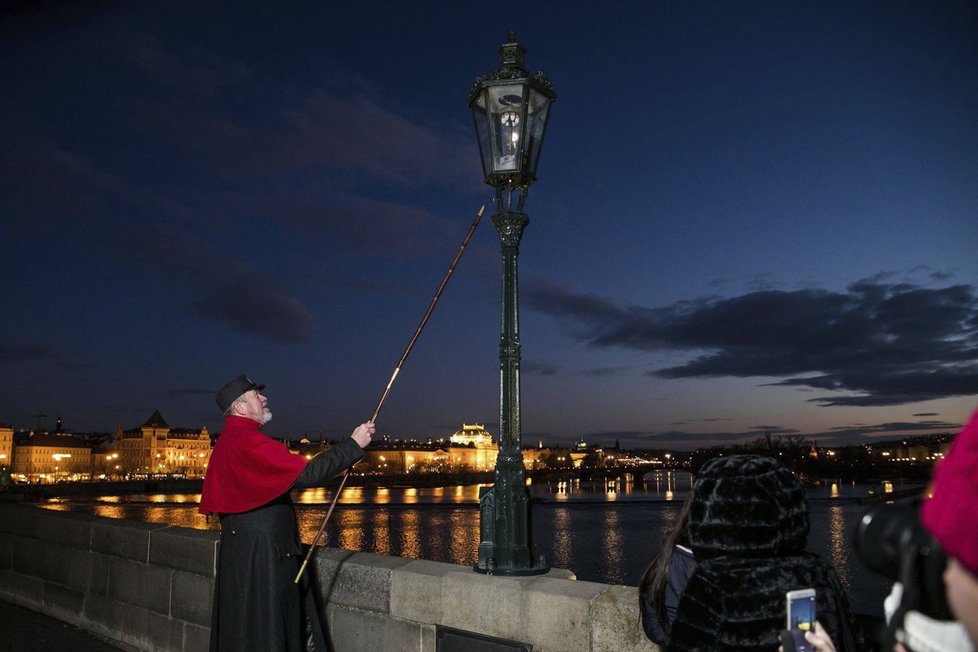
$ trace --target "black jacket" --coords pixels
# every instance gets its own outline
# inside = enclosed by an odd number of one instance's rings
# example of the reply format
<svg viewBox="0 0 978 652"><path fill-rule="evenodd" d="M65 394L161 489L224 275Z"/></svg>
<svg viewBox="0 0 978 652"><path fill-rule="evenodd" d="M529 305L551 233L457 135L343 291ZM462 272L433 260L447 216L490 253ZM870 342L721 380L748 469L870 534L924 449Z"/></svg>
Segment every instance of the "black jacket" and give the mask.
<svg viewBox="0 0 978 652"><path fill-rule="evenodd" d="M763 559L743 559L723 557L705 561L697 566L684 592L672 630L668 650L685 651L775 652L779 646L778 633L786 628L786 592L802 588L816 588L816 616L835 643L838 652L860 652L846 646L845 628L852 626L848 621L848 600L839 590L834 568L812 553L801 554Z"/></svg>
<svg viewBox="0 0 978 652"><path fill-rule="evenodd" d="M816 616L833 639L839 652L856 652L847 598L832 566L818 556L805 551L809 529L807 501L799 479L773 459L753 454L720 457L707 462L696 476L689 518L689 539L697 564L680 602L667 650L676 651L776 652L781 631L786 628L786 592L799 589L816 589Z"/></svg>
<svg viewBox="0 0 978 652"><path fill-rule="evenodd" d="M669 566L664 595L664 609L667 623L660 621L651 591L644 593L641 606L641 615L643 627L647 637L656 644L664 646L668 643L670 631L676 616L678 605L686 587L689 579L696 566L692 552L685 548L677 545L674 549L669 561Z"/></svg>

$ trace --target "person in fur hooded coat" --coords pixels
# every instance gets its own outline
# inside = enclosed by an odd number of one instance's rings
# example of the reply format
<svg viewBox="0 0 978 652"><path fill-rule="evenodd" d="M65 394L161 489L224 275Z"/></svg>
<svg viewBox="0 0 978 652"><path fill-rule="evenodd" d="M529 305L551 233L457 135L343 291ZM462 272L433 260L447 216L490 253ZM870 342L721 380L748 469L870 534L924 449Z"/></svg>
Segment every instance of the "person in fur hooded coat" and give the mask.
<svg viewBox="0 0 978 652"><path fill-rule="evenodd" d="M856 652L859 647L854 638L847 597L832 566L818 556L805 551L809 529L807 500L798 478L774 459L755 455L739 455L714 458L701 467L694 484L689 524L689 540L697 564L679 604L668 647L668 651L690 651L773 652L778 649L780 632L786 627L786 591L814 587L818 620L838 644L839 652Z"/></svg>

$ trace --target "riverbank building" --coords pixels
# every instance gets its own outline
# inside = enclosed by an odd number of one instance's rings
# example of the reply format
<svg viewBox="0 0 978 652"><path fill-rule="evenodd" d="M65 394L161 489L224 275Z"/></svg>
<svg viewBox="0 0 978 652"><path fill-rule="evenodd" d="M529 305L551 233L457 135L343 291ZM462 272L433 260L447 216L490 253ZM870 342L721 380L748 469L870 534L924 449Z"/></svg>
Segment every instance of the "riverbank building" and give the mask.
<svg viewBox="0 0 978 652"><path fill-rule="evenodd" d="M100 452L96 465L109 477L122 474L132 477L170 476L192 478L204 477L211 452L211 438L206 426L200 430L172 429L157 409L142 426L128 430L117 429L113 441Z"/></svg>
<svg viewBox="0 0 978 652"><path fill-rule="evenodd" d="M31 433L19 434L15 454L13 454L12 475L18 482L39 483L86 480L90 478L92 463L92 450L88 443L69 434L57 433Z"/></svg>

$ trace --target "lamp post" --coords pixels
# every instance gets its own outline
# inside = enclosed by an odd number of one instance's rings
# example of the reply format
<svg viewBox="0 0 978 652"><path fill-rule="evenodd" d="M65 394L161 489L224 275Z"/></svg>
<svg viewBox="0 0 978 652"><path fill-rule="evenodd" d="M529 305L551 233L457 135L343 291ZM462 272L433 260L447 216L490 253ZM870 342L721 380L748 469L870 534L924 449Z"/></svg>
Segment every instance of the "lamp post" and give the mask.
<svg viewBox="0 0 978 652"><path fill-rule="evenodd" d="M534 182L551 103L557 98L553 86L541 70L530 75L524 67L525 48L517 43L515 33L510 32L507 42L499 48L500 68L494 72L478 77L469 97L469 105L473 112L485 181L495 188L495 214L492 219L501 243L503 282L500 351L500 432L494 487L480 491L480 541L476 571L489 574L510 575L534 575L550 569L543 555L536 557L532 550L529 506L521 448L519 371L521 354L519 330L517 259L522 233L529 220L522 210L529 186Z"/></svg>

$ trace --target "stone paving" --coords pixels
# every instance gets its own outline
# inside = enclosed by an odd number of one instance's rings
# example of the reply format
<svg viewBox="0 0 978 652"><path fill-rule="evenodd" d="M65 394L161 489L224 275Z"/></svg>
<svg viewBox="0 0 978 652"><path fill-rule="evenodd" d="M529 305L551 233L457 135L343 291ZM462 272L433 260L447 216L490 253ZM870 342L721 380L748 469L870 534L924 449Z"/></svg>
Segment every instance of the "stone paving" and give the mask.
<svg viewBox="0 0 978 652"><path fill-rule="evenodd" d="M51 652L60 651L83 652L117 652L125 649L109 644L85 631L26 608L0 600L0 652Z"/></svg>

